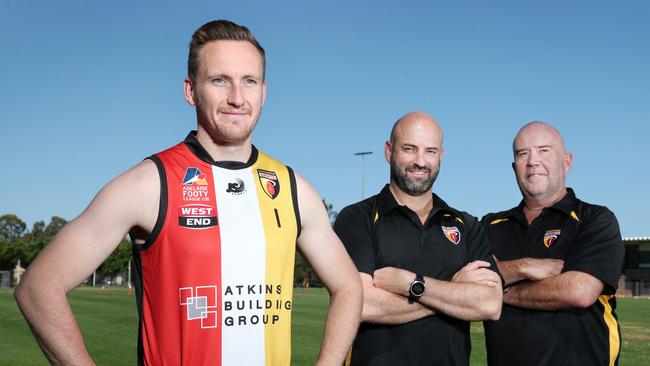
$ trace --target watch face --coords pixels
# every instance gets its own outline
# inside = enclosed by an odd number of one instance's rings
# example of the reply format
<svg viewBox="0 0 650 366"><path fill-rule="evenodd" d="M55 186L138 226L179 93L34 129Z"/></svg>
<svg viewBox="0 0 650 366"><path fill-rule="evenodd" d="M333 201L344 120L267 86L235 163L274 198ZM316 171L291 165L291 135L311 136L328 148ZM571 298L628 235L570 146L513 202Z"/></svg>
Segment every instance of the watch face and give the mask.
<svg viewBox="0 0 650 366"><path fill-rule="evenodd" d="M423 282L418 281L414 281L411 286L410 291L412 295L418 297L422 296L425 290L425 286Z"/></svg>

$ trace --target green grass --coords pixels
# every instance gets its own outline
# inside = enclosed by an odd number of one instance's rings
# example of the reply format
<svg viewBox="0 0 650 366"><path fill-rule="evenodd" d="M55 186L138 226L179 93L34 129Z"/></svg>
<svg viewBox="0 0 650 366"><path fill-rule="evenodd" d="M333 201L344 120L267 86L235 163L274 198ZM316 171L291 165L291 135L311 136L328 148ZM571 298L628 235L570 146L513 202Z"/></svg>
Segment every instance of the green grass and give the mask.
<svg viewBox="0 0 650 366"><path fill-rule="evenodd" d="M135 365L135 347L137 336L137 315L134 296L128 296L125 289L110 289L101 294L98 289L82 288L71 293L69 297L71 304L81 328L89 350L99 365ZM294 290L293 316L292 365L312 365L318 353L323 327L323 321L329 300L325 289L313 289L306 290L298 288ZM27 325L15 304L11 290L0 288L0 366L48 365L32 336ZM650 358L650 299L619 299L617 314L622 325L623 339L623 347L619 364L623 366L644 366ZM481 323L473 323L471 329L473 348L471 359L471 365L485 365L486 361L482 327Z"/></svg>

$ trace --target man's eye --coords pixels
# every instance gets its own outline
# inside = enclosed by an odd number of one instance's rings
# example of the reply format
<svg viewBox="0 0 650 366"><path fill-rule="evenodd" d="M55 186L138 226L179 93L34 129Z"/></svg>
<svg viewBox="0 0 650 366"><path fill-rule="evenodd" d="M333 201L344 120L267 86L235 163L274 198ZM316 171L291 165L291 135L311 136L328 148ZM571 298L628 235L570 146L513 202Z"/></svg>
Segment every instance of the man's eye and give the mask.
<svg viewBox="0 0 650 366"><path fill-rule="evenodd" d="M212 80L213 84L218 85L225 85L227 83L225 79L223 78L215 78Z"/></svg>
<svg viewBox="0 0 650 366"><path fill-rule="evenodd" d="M244 84L248 86L252 86L257 85L258 81L254 79L246 79L244 82Z"/></svg>

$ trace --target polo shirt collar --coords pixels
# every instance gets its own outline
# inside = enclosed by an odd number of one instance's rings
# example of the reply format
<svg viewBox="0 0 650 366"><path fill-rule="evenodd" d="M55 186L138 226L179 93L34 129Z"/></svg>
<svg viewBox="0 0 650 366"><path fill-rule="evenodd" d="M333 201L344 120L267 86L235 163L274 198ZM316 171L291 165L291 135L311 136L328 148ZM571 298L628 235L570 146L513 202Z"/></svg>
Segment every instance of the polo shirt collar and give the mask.
<svg viewBox="0 0 650 366"><path fill-rule="evenodd" d="M211 156L199 142L196 137L197 131L193 129L187 136L184 141L184 143L197 158L209 164L229 169L243 169L252 166L257 160L259 152L253 144L251 154L247 162L231 161L214 161Z"/></svg>
<svg viewBox="0 0 650 366"><path fill-rule="evenodd" d="M379 215L383 215L395 209L407 206L401 206L396 200L389 188L389 184L386 184L379 194L377 200L377 204L376 208ZM447 203L432 192L433 200L433 206L429 216L430 217L434 215L440 211L448 211L455 212Z"/></svg>
<svg viewBox="0 0 650 366"><path fill-rule="evenodd" d="M574 192L572 188L566 187L567 192L563 198L552 206L544 209L549 209L557 210L566 214L567 215L571 215L577 204L577 199ZM511 209L507 212L506 216L510 216L514 218L527 225L528 223L523 212L524 206L524 200L522 199L519 204L519 205Z"/></svg>

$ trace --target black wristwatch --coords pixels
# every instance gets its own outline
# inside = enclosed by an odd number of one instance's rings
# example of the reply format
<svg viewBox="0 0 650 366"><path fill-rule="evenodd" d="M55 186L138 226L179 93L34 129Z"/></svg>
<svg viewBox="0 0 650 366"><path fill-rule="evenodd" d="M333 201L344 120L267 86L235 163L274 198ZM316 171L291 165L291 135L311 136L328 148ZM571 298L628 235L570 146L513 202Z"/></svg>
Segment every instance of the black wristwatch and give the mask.
<svg viewBox="0 0 650 366"><path fill-rule="evenodd" d="M412 303L422 297L425 291L426 287L424 279L422 275L416 274L416 278L414 280L410 285L409 290L409 303Z"/></svg>

